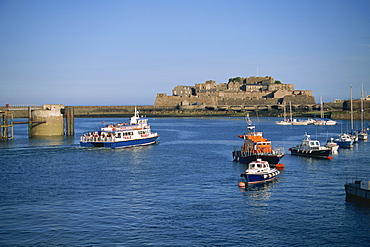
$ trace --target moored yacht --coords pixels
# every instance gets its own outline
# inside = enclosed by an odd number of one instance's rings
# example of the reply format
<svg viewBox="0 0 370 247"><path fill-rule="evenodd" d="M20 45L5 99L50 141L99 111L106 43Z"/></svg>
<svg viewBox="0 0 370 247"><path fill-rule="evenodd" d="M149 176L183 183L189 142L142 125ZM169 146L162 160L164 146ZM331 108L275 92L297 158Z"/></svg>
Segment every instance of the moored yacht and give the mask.
<svg viewBox="0 0 370 247"><path fill-rule="evenodd" d="M311 140L310 136L306 132L305 134L305 139L298 145L289 149L290 150L292 155L297 155L310 157L321 158L332 159L331 154L332 149L330 147L322 146L321 146L319 141L317 140Z"/></svg>
<svg viewBox="0 0 370 247"><path fill-rule="evenodd" d="M354 139L355 138L353 138L348 134L344 133L340 135L339 134L338 138L334 139L334 143L335 142L342 148L351 148L353 147Z"/></svg>

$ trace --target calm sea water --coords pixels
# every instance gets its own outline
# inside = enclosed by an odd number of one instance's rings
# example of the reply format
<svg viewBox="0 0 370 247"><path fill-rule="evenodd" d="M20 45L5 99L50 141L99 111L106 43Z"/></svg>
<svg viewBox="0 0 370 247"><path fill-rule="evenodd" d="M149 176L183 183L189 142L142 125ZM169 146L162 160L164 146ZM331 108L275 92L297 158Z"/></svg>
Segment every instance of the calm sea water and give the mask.
<svg viewBox="0 0 370 247"><path fill-rule="evenodd" d="M160 143L156 145L122 149L80 148L78 140L81 133L99 128L102 120L108 123L119 122L123 119L75 119L76 137L27 139L27 125L16 125L15 130L15 140L0 143L0 246L323 246L364 246L370 244L370 209L345 200L344 185L348 178L370 178L370 142L360 142L352 149L344 149L330 161L286 155L282 160L285 168L276 181L268 184L251 186L246 189L238 189L238 182L242 181L239 174L246 169L246 165L232 161L231 153L234 146L240 147L243 141L236 135L245 133L246 125L244 118L150 118L152 129L160 133ZM305 132L323 142L328 138L348 129L349 121L342 121L336 126L277 126L274 118L252 118L257 131L263 131L265 137L272 140L275 147L284 147L287 153L289 147L299 144Z"/></svg>

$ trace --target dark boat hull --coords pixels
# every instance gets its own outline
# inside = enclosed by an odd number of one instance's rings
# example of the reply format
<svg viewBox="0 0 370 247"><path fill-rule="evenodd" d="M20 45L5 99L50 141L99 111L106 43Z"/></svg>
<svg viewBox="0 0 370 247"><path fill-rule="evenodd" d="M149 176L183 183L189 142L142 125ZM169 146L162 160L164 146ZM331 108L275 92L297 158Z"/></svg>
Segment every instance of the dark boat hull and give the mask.
<svg viewBox="0 0 370 247"><path fill-rule="evenodd" d="M243 155L241 151L233 151L233 157L234 161L238 161L239 162L248 164L258 159L262 159L263 161L267 161L270 165L274 165L278 164L280 160L284 157L284 154L275 155L269 154L260 154L262 153L257 154L253 154Z"/></svg>
<svg viewBox="0 0 370 247"><path fill-rule="evenodd" d="M265 179L264 176L259 174L244 174L246 173L241 174L241 177L244 177L246 180L248 184L252 184L263 183L268 182L274 180L279 173L280 172L272 172L274 173L269 173Z"/></svg>
<svg viewBox="0 0 370 247"><path fill-rule="evenodd" d="M358 201L368 203L370 204L370 190L360 188L354 184L345 184L346 199L350 201Z"/></svg>
<svg viewBox="0 0 370 247"><path fill-rule="evenodd" d="M296 155L308 157L321 158L327 158L329 157L331 153L331 149L325 150L303 150L292 148L289 150L291 151L291 155Z"/></svg>

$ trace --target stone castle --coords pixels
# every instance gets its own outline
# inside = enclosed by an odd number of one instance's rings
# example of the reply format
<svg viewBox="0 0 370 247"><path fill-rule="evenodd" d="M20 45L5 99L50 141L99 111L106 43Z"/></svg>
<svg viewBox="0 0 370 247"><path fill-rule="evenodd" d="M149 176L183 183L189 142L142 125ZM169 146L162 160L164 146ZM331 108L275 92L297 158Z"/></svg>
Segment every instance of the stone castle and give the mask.
<svg viewBox="0 0 370 247"><path fill-rule="evenodd" d="M294 90L294 84L284 84L279 81L275 81L273 77L269 76L257 77L241 78L243 77L230 78L228 83L224 83L216 84L216 81L210 80L203 83L195 84L195 86L184 86L178 85L172 91L172 96L162 93L158 93L154 105L155 108L170 109L200 109L223 110L245 110L268 109L281 109L284 102L291 103L294 109L303 109L310 110L314 109L317 105L311 90Z"/></svg>

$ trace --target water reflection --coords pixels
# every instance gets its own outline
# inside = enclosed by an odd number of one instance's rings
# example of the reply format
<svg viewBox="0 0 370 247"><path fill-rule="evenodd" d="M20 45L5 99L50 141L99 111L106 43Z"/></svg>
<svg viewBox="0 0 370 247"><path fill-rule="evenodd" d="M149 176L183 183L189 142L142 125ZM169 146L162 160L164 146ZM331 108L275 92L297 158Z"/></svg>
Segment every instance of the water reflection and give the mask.
<svg viewBox="0 0 370 247"><path fill-rule="evenodd" d="M42 146L48 146L53 145L51 146L59 145L63 145L65 144L65 140L69 140L63 136L39 136L37 137L33 137L29 139L31 145Z"/></svg>
<svg viewBox="0 0 370 247"><path fill-rule="evenodd" d="M246 196L251 199L251 204L254 206L268 206L267 202L270 198L272 194L271 189L278 183L278 179L265 183L253 184L246 185L246 187L240 190L243 192L243 195Z"/></svg>
<svg viewBox="0 0 370 247"><path fill-rule="evenodd" d="M74 137L58 136L50 136L34 137L30 138L26 137L14 139L13 140L1 141L0 144L0 148L16 148L28 147L26 148L33 147L42 147L63 146L68 146L73 145L75 141Z"/></svg>

